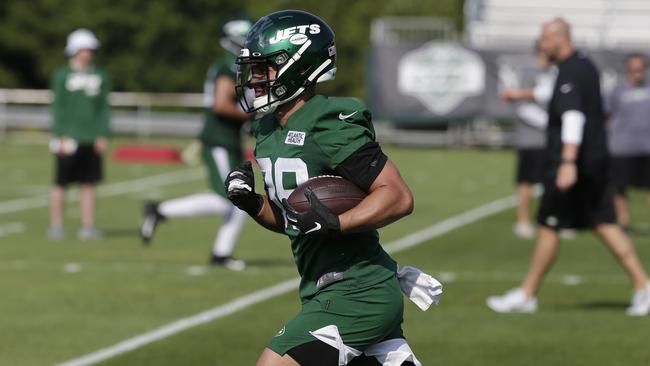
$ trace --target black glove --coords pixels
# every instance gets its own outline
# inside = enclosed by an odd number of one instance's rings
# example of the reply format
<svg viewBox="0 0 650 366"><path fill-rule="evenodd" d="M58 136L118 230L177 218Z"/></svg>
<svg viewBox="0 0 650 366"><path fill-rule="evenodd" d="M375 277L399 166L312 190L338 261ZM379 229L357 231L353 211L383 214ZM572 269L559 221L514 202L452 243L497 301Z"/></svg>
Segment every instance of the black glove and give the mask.
<svg viewBox="0 0 650 366"><path fill-rule="evenodd" d="M300 213L291 207L286 199L282 199L282 204L286 212L287 219L289 223L295 226L304 234L317 234L321 235L330 234L340 234L340 223L337 215L333 214L316 196L310 188L306 188L304 192L305 196L310 204L310 208L307 212Z"/></svg>
<svg viewBox="0 0 650 366"><path fill-rule="evenodd" d="M230 172L225 181L225 187L228 199L237 207L246 212L252 216L257 216L261 211L263 203L263 198L258 194L255 191L254 175L250 161L246 161L243 165Z"/></svg>

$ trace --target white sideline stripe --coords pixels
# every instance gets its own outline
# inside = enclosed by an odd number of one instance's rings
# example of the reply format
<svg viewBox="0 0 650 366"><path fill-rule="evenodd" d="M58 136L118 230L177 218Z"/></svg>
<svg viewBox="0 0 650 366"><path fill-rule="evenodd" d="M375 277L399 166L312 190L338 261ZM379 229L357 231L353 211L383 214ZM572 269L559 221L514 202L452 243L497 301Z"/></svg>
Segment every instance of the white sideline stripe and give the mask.
<svg viewBox="0 0 650 366"><path fill-rule="evenodd" d="M61 363L55 366L83 366L92 365L125 353L196 326L224 317L244 309L250 306L296 290L300 282L300 278L294 278L235 299L227 303L189 317L183 318L174 322L86 355ZM489 216L503 211L516 205L516 196L512 195L486 204L449 218L403 238L388 243L383 247L390 253L396 253L418 245L428 240L444 234L462 226L472 223Z"/></svg>
<svg viewBox="0 0 650 366"><path fill-rule="evenodd" d="M24 232L26 227L24 223L22 222L12 222L0 225L0 237L3 237L11 234L15 234Z"/></svg>
<svg viewBox="0 0 650 366"><path fill-rule="evenodd" d="M384 245L384 249L389 253L394 253L402 251L417 245L427 240L440 236L460 227L470 224L484 218L516 206L517 200L517 196L513 196L505 197L462 213L456 216L451 217L419 231Z"/></svg>
<svg viewBox="0 0 650 366"><path fill-rule="evenodd" d="M100 186L97 190L97 197L108 197L147 190L155 187L174 184L186 181L201 179L204 175L202 167L183 170L160 174L128 181L118 182ZM0 202L0 214L4 214L26 210L39 207L44 207L49 205L49 195L46 194L33 197L24 198ZM79 199L77 194L78 189L72 189L67 195L66 200L75 202Z"/></svg>
<svg viewBox="0 0 650 366"><path fill-rule="evenodd" d="M204 324L218 318L224 317L239 311L249 306L272 298L286 293L297 288L300 281L297 277L238 298L230 302L212 309L205 311L189 317L183 318L154 330L123 341L112 346L75 359L58 364L57 366L71 366L92 365L124 353L199 325Z"/></svg>

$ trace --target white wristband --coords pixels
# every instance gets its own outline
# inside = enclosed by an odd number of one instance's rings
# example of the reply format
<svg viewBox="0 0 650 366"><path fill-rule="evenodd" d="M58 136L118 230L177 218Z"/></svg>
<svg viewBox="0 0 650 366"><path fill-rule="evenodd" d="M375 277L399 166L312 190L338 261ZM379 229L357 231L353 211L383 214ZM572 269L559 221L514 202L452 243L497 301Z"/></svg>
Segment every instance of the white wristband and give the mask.
<svg viewBox="0 0 650 366"><path fill-rule="evenodd" d="M585 115L581 111L575 110L570 110L563 113L561 117L562 121L562 126L561 137L562 143L569 144L578 144L582 143L584 126L586 119Z"/></svg>

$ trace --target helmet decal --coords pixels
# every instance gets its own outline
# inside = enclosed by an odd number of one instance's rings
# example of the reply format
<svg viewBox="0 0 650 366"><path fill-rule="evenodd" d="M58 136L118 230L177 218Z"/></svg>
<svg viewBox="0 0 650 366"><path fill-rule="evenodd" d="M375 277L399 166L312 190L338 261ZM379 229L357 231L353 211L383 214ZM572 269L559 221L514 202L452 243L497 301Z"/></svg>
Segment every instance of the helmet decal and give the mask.
<svg viewBox="0 0 650 366"><path fill-rule="evenodd" d="M309 25L303 25L290 27L285 29L279 30L273 38L269 39L269 44L275 44L283 40L289 39L290 40L295 36L300 36L301 34L304 39L306 37L307 29L309 29L309 34L316 34L320 33L320 25L316 24Z"/></svg>
<svg viewBox="0 0 650 366"><path fill-rule="evenodd" d="M290 68L295 62L299 60L301 56L305 51L311 44L311 41L308 40L289 60L286 65L283 66L278 72L278 76L280 76Z"/></svg>

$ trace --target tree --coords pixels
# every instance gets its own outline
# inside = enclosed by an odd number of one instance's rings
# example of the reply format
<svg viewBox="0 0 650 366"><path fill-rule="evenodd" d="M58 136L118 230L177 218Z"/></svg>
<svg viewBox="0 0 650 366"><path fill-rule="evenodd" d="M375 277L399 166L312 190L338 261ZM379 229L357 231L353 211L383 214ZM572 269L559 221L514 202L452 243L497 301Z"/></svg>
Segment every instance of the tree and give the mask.
<svg viewBox="0 0 650 366"><path fill-rule="evenodd" d="M95 32L102 44L97 61L108 70L112 77L115 90L127 91L176 92L200 92L206 69L223 51L219 45L221 24L234 16L246 14L255 19L273 11L292 8L313 12L327 21L335 31L339 57L337 80L324 84L324 89L331 94L363 97L366 52L369 47L370 22L376 17L402 15L425 15L451 17L460 25L462 14L462 0L439 0L435 2L419 0L393 0L387 1L365 0L332 0L328 1L266 0L241 1L177 0L155 1L121 0L117 1L101 0L39 0L27 2L19 0L3 0L0 4L0 73L0 88L47 88L52 71L66 60L63 51L67 35L76 28L85 27Z"/></svg>

